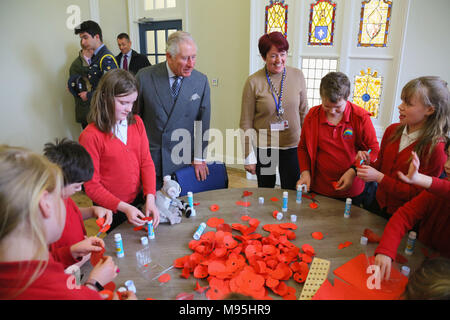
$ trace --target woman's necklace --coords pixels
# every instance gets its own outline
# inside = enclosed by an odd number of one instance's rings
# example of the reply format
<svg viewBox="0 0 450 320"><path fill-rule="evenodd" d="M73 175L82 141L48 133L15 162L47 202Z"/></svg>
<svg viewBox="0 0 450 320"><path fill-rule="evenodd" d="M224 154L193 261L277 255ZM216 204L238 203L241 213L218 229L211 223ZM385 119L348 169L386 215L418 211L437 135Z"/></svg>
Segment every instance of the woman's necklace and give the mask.
<svg viewBox="0 0 450 320"><path fill-rule="evenodd" d="M280 92L277 91L275 86L274 85L272 79L270 78L266 65L265 69L267 80L273 96L275 103L277 112L277 116L281 119L284 113L284 109L282 105L282 100L286 75L286 68L284 68L282 77L280 85Z"/></svg>

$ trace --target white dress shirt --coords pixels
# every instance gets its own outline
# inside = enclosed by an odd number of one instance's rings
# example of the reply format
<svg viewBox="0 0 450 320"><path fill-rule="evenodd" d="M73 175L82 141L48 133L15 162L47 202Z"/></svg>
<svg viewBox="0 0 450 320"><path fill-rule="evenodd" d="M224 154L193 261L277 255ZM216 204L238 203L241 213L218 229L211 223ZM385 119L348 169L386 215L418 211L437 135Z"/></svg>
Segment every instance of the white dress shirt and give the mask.
<svg viewBox="0 0 450 320"><path fill-rule="evenodd" d="M422 132L422 130L418 130L410 134L407 133L407 126L405 126L400 140L399 151L400 152L416 141L418 139Z"/></svg>
<svg viewBox="0 0 450 320"><path fill-rule="evenodd" d="M127 120L123 120L121 121L116 123L112 130L112 133L126 145L127 143L127 131L128 125Z"/></svg>

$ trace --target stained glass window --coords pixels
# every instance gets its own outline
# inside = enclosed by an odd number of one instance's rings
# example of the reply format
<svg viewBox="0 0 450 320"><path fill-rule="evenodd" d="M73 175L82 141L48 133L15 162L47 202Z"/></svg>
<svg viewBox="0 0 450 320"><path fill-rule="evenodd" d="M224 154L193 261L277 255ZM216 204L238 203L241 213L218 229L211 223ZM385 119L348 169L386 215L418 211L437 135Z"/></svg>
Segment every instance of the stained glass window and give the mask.
<svg viewBox="0 0 450 320"><path fill-rule="evenodd" d="M389 25L391 17L392 1L382 0L368 0L362 2L360 21L360 25L358 37L358 46L367 47L386 47L389 29Z"/></svg>
<svg viewBox="0 0 450 320"><path fill-rule="evenodd" d="M334 33L336 4L329 0L317 0L317 2L311 4L310 9L309 31L308 34L308 45L327 45L332 46L333 44Z"/></svg>
<svg viewBox="0 0 450 320"><path fill-rule="evenodd" d="M308 105L310 108L317 105L321 105L320 88L320 84L321 80L324 76L330 72L337 71L337 59L330 59L320 58L306 57L302 59L302 70L304 74L306 83L307 91Z"/></svg>
<svg viewBox="0 0 450 320"><path fill-rule="evenodd" d="M353 99L353 103L354 103L362 107L366 110L372 113L372 118L378 118L379 112L380 100L382 88L382 78L379 76L377 71L372 72L371 68L368 68L367 71L361 70L360 75L355 77L355 81Z"/></svg>
<svg viewBox="0 0 450 320"><path fill-rule="evenodd" d="M270 33L276 31L282 32L286 38L287 36L287 22L288 4L284 5L284 0L280 1L275 1L271 0L269 5L266 6L265 13L266 16L265 21L265 32Z"/></svg>

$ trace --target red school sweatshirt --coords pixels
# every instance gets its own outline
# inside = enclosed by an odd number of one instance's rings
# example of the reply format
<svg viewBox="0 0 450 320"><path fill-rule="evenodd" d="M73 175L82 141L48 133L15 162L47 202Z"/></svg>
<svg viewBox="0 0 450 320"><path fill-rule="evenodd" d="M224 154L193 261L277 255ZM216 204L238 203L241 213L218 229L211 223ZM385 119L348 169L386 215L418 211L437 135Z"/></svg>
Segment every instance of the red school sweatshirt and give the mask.
<svg viewBox="0 0 450 320"><path fill-rule="evenodd" d="M63 200L66 208L66 219L64 229L60 239L49 246L49 250L56 262L61 262L65 268L79 261L73 259L72 255L70 251L70 247L74 244L79 242L83 240L87 234L85 229L83 220L82 215L78 207L74 201L70 198Z"/></svg>
<svg viewBox="0 0 450 320"><path fill-rule="evenodd" d="M7 300L102 300L99 294L85 286L76 287L73 277L64 273L63 265L53 260L50 254L48 263L41 275L36 279L23 291L17 296L18 291L25 287L39 265L43 261L0 262L0 299Z"/></svg>
<svg viewBox="0 0 450 320"><path fill-rule="evenodd" d="M412 199L425 189L402 182L398 177L397 170L404 173L408 172L411 159L411 153L416 145L417 141L412 144L400 152L398 152L400 143L400 139L393 142L389 141L401 123L396 123L387 128L383 137L381 144L380 152L377 160L373 163L373 167L384 174L384 177L378 185L376 196L380 208L386 208L388 213L392 214L400 207ZM440 142L434 148L426 163L425 157L420 158L420 165L419 172L426 175L434 177L439 177L443 170L447 157L444 142Z"/></svg>
<svg viewBox="0 0 450 320"><path fill-rule="evenodd" d="M357 105L347 101L347 103L343 118L338 126L340 132L337 134L336 143L340 143L345 150L348 158L335 160L342 168L338 175L339 179L350 167L355 161L355 157L358 151L366 151L371 149L370 158L376 160L379 150L379 146L374 127L370 118L370 113ZM319 147L319 139L321 139L321 119L322 105L311 108L306 117L302 128L300 141L298 147L298 155L300 171L310 170L311 176L311 190L321 193L318 190L330 190L333 181L321 181L315 178L317 170L327 170L327 168L317 166L318 161ZM334 191L326 192L321 192L328 196L342 198L347 197L352 193L357 196L364 190L364 182L360 179L356 177L350 190L343 192ZM333 154L334 150L326 150L328 152ZM314 185L315 180L320 185Z"/></svg>
<svg viewBox="0 0 450 320"><path fill-rule="evenodd" d="M94 123L90 123L81 134L79 138L80 144L84 146L91 156L94 166L94 174L92 179L84 184L86 193L93 202L103 207L111 210L115 212L120 201L128 203L132 203L140 191L142 184L144 195L156 193L156 182L155 167L150 154L148 139L142 119L135 114L136 123L128 125L127 134L127 145L123 144L121 140L113 136L113 133L104 133L99 130Z"/></svg>
<svg viewBox="0 0 450 320"><path fill-rule="evenodd" d="M374 254L383 254L388 256L395 260L398 247L401 240L407 231L412 229L415 224L421 220L418 233L418 239L424 244L438 251L443 255L450 258L450 194L450 181L442 179L433 178L432 186L427 190L422 192L416 197L397 210L386 225L384 232L379 245Z"/></svg>

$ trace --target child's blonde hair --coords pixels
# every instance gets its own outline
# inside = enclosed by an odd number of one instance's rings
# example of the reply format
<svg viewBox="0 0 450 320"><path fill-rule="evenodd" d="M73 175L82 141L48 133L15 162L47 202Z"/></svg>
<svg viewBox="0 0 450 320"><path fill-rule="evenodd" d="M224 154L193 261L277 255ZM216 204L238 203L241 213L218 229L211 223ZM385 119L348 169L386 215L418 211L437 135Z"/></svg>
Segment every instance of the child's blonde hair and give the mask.
<svg viewBox="0 0 450 320"><path fill-rule="evenodd" d="M422 133L414 150L420 158L427 155L426 160L430 156L435 146L445 138L448 134L450 126L450 94L447 82L436 76L424 76L412 80L407 83L402 90L401 98L404 102L409 103L415 95L426 106L434 106L434 113L427 117ZM392 141L400 139L405 126L401 125L397 130L392 139Z"/></svg>
<svg viewBox="0 0 450 320"><path fill-rule="evenodd" d="M48 246L42 221L39 217L39 201L44 191L61 193L63 185L63 177L60 168L43 157L26 149L4 145L0 145L0 243L12 232L27 232L31 240L37 244L38 249L34 258L40 257L48 253ZM43 261L35 271L33 275L28 282L21 290L18 294L24 290L37 278L44 269L47 262ZM0 253L0 261L3 259L1 251Z"/></svg>

